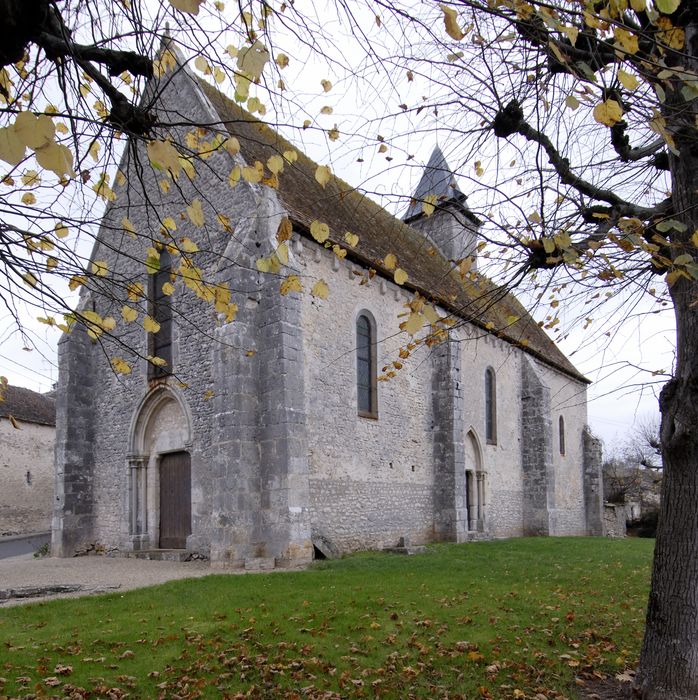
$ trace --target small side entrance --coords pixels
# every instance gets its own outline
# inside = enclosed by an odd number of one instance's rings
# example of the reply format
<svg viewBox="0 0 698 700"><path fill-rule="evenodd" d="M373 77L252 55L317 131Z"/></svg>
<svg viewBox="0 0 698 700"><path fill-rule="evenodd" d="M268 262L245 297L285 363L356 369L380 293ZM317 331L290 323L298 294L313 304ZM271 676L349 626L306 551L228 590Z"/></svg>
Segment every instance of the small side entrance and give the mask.
<svg viewBox="0 0 698 700"><path fill-rule="evenodd" d="M159 475L160 481L160 530L159 547L165 549L186 549L186 537L191 533L191 462L189 453L184 451L162 455L160 463Z"/></svg>

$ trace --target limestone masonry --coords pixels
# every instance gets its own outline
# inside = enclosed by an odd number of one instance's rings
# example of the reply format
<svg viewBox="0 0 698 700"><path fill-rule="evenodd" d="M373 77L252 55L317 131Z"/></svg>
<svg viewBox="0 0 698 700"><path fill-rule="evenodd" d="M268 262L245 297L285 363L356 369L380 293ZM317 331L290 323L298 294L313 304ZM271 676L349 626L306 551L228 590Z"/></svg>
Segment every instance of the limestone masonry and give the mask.
<svg viewBox="0 0 698 700"><path fill-rule="evenodd" d="M323 189L314 177L316 165L301 153L285 166L277 181L229 184L230 172L294 149L291 144L181 67L161 80L158 106L161 123L211 123L209 139L222 130L237 138L242 149L235 156L223 148L196 164L192 182L183 173L165 192L159 183L168 177L149 165L143 144L132 141L120 165L128 183L115 186L92 258L107 263L114 286L107 295L84 289L79 307L119 319L124 304L139 310L139 320L118 326L119 345L108 338L94 344L79 324L59 345L60 380L57 401L56 499L52 548L60 557L97 547L115 551L183 549L210 557L218 566L289 565L360 548L395 547L401 540L413 545L488 537L602 534L600 448L586 428L586 382L518 303L475 272L478 220L470 211L440 151L436 148L404 221L397 220L334 176ZM173 243L189 237L200 249L193 258L209 282L228 283L239 311L229 322L182 284L180 256L172 243L168 256L161 224L166 216L176 219ZM455 321L430 341L416 346L400 326L411 313L435 314ZM259 272L256 261L280 250L276 232L286 217L294 230L278 271ZM199 228L180 213L198 197L206 222ZM314 219L329 224L329 242L321 246L309 232ZM144 262L148 245L158 249L161 269L148 275ZM398 287L386 259L391 252L409 277ZM114 374L109 362L117 354L135 367L129 375ZM291 274L299 277L304 292L279 293ZM159 320L160 330L148 335L141 324L145 312ZM129 300L127 286L141 283L149 299ZM420 204L430 193L437 197L437 209L427 218ZM181 126L168 130L174 143L187 143L187 129ZM462 278L453 263L471 257L472 270ZM164 370L151 366L145 357L156 354L169 360ZM309 294L318 279L328 284L329 296ZM174 282L173 294L162 293L162 283ZM343 238L348 230L359 237L355 245ZM220 224L216 214L224 214L232 232ZM138 236L123 229L127 216Z"/></svg>

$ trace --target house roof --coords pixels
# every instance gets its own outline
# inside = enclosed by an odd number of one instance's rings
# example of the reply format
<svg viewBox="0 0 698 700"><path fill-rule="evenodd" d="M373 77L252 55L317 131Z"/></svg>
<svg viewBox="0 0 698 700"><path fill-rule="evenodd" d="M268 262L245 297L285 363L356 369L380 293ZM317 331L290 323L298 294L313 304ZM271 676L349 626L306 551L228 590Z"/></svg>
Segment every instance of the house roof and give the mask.
<svg viewBox="0 0 698 700"><path fill-rule="evenodd" d="M5 398L0 403L0 417L5 418L10 415L19 421L44 425L55 426L55 397L50 394L41 394L22 387L8 386L5 391Z"/></svg>
<svg viewBox="0 0 698 700"><path fill-rule="evenodd" d="M293 164L286 163L278 181L278 193L297 229L307 234L311 223L318 218L330 227L329 241L347 249L350 258L392 281L393 273L384 267L383 261L389 252L397 256L398 264L408 275L408 281L403 286L437 303L449 312L518 347L580 381L589 382L571 363L513 295L479 274L462 278L459 273L420 232L394 217L363 193L334 175L323 189L314 176L318 165L269 126L254 117L205 81L197 81L228 132L240 141L242 155L247 162L259 161L264 165L271 156L290 149L297 151L298 159ZM359 243L354 247L348 246L343 235L349 231L359 236Z"/></svg>

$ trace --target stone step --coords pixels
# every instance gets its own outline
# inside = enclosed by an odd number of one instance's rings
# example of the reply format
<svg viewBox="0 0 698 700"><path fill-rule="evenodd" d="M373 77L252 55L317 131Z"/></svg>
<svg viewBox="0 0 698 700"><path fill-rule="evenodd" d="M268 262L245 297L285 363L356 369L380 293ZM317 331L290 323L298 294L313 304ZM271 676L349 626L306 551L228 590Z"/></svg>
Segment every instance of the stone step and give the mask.
<svg viewBox="0 0 698 700"><path fill-rule="evenodd" d="M382 550L387 553L406 555L410 555L421 554L427 551L426 546L416 545L418 546L407 546L387 547Z"/></svg>
<svg viewBox="0 0 698 700"><path fill-rule="evenodd" d="M273 570L276 566L274 557L256 557L246 559L245 562L244 569L250 571L256 571Z"/></svg>
<svg viewBox="0 0 698 700"><path fill-rule="evenodd" d="M122 554L128 558L163 561L186 562L198 557L195 552L179 549L152 549L148 550L137 550L125 552Z"/></svg>

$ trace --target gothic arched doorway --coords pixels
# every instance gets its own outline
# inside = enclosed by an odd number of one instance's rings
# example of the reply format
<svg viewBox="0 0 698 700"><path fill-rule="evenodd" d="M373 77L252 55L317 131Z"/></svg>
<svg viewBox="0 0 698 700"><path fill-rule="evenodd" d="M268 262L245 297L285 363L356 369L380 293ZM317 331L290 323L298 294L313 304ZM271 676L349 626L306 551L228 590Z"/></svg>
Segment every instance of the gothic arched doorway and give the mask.
<svg viewBox="0 0 698 700"><path fill-rule="evenodd" d="M170 549L185 549L187 537L192 533L191 478L191 420L186 404L179 394L166 386L160 384L146 396L137 410L132 423L129 465L129 533L133 549L165 548Z"/></svg>

